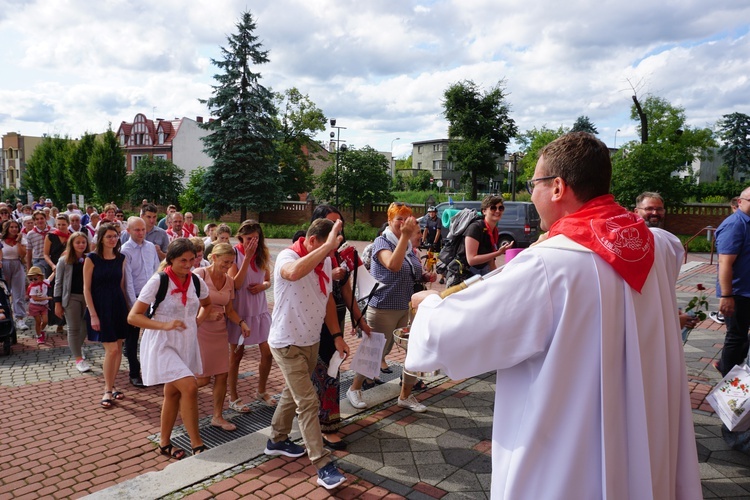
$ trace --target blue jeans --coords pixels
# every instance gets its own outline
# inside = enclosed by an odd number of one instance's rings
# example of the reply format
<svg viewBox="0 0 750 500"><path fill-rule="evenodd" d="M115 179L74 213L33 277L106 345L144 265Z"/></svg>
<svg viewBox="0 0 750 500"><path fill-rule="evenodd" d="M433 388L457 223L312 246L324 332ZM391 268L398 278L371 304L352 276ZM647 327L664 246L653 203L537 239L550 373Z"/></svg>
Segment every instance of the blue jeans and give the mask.
<svg viewBox="0 0 750 500"><path fill-rule="evenodd" d="M736 365L742 364L745 360L748 354L748 349L750 345L748 334L750 327L750 297L734 295L735 309L733 316L725 316L726 334L721 359L719 366L720 371L724 376Z"/></svg>

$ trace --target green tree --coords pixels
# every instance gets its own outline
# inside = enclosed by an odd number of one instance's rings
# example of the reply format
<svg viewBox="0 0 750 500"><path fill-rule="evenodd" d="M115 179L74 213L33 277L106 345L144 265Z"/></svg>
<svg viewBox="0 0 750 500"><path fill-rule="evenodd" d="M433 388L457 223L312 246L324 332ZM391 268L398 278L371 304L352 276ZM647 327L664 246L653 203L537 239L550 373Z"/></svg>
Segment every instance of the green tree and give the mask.
<svg viewBox="0 0 750 500"><path fill-rule="evenodd" d="M120 203L124 200L127 191L125 157L115 134L110 127L104 135L101 141L97 141L91 155L89 165L89 175L93 188L93 197L98 203L103 204L110 202Z"/></svg>
<svg viewBox="0 0 750 500"><path fill-rule="evenodd" d="M301 93L295 88L290 88L284 92L276 95L276 103L280 113L277 119L277 126L280 131L276 144L282 187L285 195L295 195L311 191L313 187L313 171L309 163L310 153L318 150L317 143L312 139L316 132L325 130L326 118L323 113L308 96Z"/></svg>
<svg viewBox="0 0 750 500"><path fill-rule="evenodd" d="M720 154L722 155L728 168L729 178L733 179L735 173L742 172L750 172L750 116L743 113L736 112L731 114L723 115L723 119L718 122L719 130L719 136L723 142L719 149Z"/></svg>
<svg viewBox="0 0 750 500"><path fill-rule="evenodd" d="M178 197L180 207L186 212L202 212L205 207L205 202L201 193L201 191L204 180L206 170L203 166L198 168L190 172L187 184L185 189Z"/></svg>
<svg viewBox="0 0 750 500"><path fill-rule="evenodd" d="M506 153L508 144L518 131L514 121L509 116L510 107L506 102L506 94L503 80L486 92L482 92L474 82L467 80L449 86L444 93L444 114L449 123L449 160L454 162L457 169L463 171L462 182L469 180L471 187L471 199L477 199L478 179L493 177L498 173L498 163L502 161Z"/></svg>
<svg viewBox="0 0 750 500"><path fill-rule="evenodd" d="M631 118L640 122L641 116L645 116L648 135L646 143L630 142L624 145L613 157L613 172L612 191L618 201L625 206L633 205L636 196L645 191L656 191L661 193L668 205L680 204L690 191L692 179L688 176L684 180L677 175L686 171L695 158L705 158L709 151L716 143L711 130L688 127L686 115L683 108L672 105L663 98L651 96L640 104L640 111L634 103L631 113ZM644 125L638 125L639 131Z"/></svg>
<svg viewBox="0 0 750 500"><path fill-rule="evenodd" d="M583 115L578 117L576 121L570 131L573 132L586 132L594 135L598 135L598 131L595 126L591 121L588 116Z"/></svg>
<svg viewBox="0 0 750 500"><path fill-rule="evenodd" d="M369 145L361 149L350 148L345 152L340 152L339 167L339 200L344 205L351 206L356 220L356 211L368 203L390 202L392 198L389 188L388 159ZM331 200L335 198L336 184L336 166L332 165L323 171L317 180L317 188L314 193L316 199Z"/></svg>
<svg viewBox="0 0 750 500"><path fill-rule="evenodd" d="M398 171L398 170L411 169L412 167L412 155L410 154L407 158L403 159L396 159L395 162L395 170Z"/></svg>
<svg viewBox="0 0 750 500"><path fill-rule="evenodd" d="M404 182L408 190L415 191L425 191L430 189L431 185L430 178L431 180L431 173L426 170L420 170L412 176L408 176L404 178Z"/></svg>
<svg viewBox="0 0 750 500"><path fill-rule="evenodd" d="M523 155L518 162L517 169L521 178L529 179L533 178L534 171L541 151L546 145L568 132L568 130L561 126L557 129L550 129L545 125L540 128L535 127L526 131L518 136L517 140L521 148Z"/></svg>
<svg viewBox="0 0 750 500"><path fill-rule="evenodd" d="M65 167L72 149L71 142L68 137L62 137L57 135L44 137L27 163L22 180L23 189L30 191L37 197L41 195L50 197L56 204L69 202L72 193L67 183L65 172Z"/></svg>
<svg viewBox="0 0 750 500"><path fill-rule="evenodd" d="M213 158L213 164L207 169L201 190L206 201L206 211L214 218L234 209L239 209L243 220L247 217L247 209L261 211L275 208L284 197L276 154L276 112L273 93L260 83L261 74L252 70L253 66L268 63L267 51L262 50L262 45L254 34L256 26L251 13L245 12L237 25L237 33L228 36L228 48L221 47L223 59L211 61L223 72L214 76L217 82L213 89L213 96L201 102L207 105L215 119L203 125L211 133L203 138L206 153Z"/></svg>
<svg viewBox="0 0 750 500"><path fill-rule="evenodd" d="M185 174L183 170L170 161L162 158L155 158L147 156L138 161L135 169L127 178L129 198L134 206L138 206L141 200L146 199L158 205L167 205L175 203L183 189L182 180Z"/></svg>
<svg viewBox="0 0 750 500"><path fill-rule="evenodd" d="M96 142L96 138L95 134L85 133L77 143L69 156L67 164L67 175L68 181L73 191L77 194L82 195L88 200L93 194L93 188L88 170L90 159Z"/></svg>

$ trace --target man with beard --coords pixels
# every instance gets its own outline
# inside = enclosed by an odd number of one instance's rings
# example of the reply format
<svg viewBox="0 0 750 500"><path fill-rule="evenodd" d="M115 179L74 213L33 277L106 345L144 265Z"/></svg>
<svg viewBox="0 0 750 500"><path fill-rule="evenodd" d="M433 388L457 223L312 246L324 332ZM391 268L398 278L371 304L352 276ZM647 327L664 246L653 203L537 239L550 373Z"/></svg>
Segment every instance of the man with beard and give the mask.
<svg viewBox="0 0 750 500"><path fill-rule="evenodd" d="M663 228L665 211L664 201L660 194L653 192L645 192L636 197L636 206L634 212L643 219L648 227L652 227Z"/></svg>
<svg viewBox="0 0 750 500"><path fill-rule="evenodd" d="M665 212L664 201L661 195L655 192L644 192L636 198L636 205L634 212L643 219L648 227L653 228L663 228ZM679 309L679 314L680 324L682 328L687 327L691 329L695 327L698 322L698 318L684 313Z"/></svg>

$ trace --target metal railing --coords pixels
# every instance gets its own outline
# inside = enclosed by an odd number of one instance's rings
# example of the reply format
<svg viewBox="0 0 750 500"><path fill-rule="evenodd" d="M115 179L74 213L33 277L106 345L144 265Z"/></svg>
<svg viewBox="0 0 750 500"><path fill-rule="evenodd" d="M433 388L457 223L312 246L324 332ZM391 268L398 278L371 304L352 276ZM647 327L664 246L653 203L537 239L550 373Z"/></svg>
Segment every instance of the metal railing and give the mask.
<svg viewBox="0 0 750 500"><path fill-rule="evenodd" d="M689 245L695 238L699 236L704 232L706 233L706 236L711 246L710 255L710 259L709 264L713 264L713 259L715 248L715 242L714 233L716 228L712 226L706 226L700 230L686 241L683 246L685 251L684 258L684 263L687 263L689 247Z"/></svg>

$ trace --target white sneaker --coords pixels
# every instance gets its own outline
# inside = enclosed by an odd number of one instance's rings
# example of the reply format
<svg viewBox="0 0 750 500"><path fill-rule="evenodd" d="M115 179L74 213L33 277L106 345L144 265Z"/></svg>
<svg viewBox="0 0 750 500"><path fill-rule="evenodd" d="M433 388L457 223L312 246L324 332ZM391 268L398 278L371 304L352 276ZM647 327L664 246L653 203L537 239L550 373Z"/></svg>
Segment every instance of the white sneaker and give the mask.
<svg viewBox="0 0 750 500"><path fill-rule="evenodd" d="M82 373L87 372L91 370L91 367L85 359L81 359L80 361L76 362L76 367L78 371Z"/></svg>
<svg viewBox="0 0 750 500"><path fill-rule="evenodd" d="M415 412L424 412L428 409L426 406L417 401L413 394L411 394L405 399L401 399L399 396L397 404L400 407L408 408Z"/></svg>
<svg viewBox="0 0 750 500"><path fill-rule="evenodd" d="M347 398L353 407L358 409L362 409L367 407L367 403L363 399L361 390L356 390L348 389L346 394Z"/></svg>
<svg viewBox="0 0 750 500"><path fill-rule="evenodd" d="M18 318L17 320L16 318L16 329L24 330L28 329L28 325L26 323L23 319Z"/></svg>

